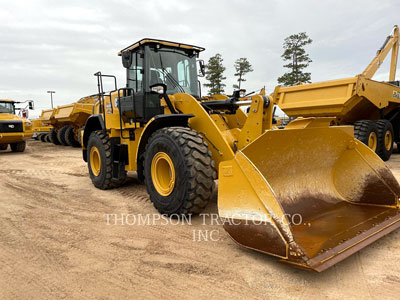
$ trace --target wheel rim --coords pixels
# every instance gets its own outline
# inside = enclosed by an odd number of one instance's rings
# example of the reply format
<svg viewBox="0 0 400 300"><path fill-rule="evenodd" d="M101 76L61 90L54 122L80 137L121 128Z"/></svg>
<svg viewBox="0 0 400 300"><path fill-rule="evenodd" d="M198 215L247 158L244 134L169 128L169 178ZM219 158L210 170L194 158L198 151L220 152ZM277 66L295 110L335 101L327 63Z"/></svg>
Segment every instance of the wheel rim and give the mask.
<svg viewBox="0 0 400 300"><path fill-rule="evenodd" d="M153 158L151 166L151 175L153 184L158 193L163 196L167 196L171 194L174 188L175 182L175 169L172 161L168 154L162 152L158 152Z"/></svg>
<svg viewBox="0 0 400 300"><path fill-rule="evenodd" d="M371 132L368 139L368 147L372 149L374 151L376 151L377 145L377 136L375 132Z"/></svg>
<svg viewBox="0 0 400 300"><path fill-rule="evenodd" d="M387 130L385 134L385 142L384 140L386 150L389 151L390 151L390 150L392 146L392 134L390 130Z"/></svg>
<svg viewBox="0 0 400 300"><path fill-rule="evenodd" d="M101 160L99 151L97 147L93 146L90 151L90 162L92 173L96 176L98 176L100 174L101 168Z"/></svg>

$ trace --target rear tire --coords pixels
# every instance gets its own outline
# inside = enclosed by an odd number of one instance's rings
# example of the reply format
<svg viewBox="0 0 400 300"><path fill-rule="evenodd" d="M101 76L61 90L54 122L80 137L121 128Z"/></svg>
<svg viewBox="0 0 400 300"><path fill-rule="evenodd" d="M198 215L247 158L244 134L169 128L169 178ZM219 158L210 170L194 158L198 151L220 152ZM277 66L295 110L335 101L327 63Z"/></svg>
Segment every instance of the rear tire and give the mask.
<svg viewBox="0 0 400 300"><path fill-rule="evenodd" d="M10 145L12 152L24 152L26 147L26 142L24 141L22 142L14 143L10 144Z"/></svg>
<svg viewBox="0 0 400 300"><path fill-rule="evenodd" d="M8 149L8 144L1 144L0 146L0 150L3 151Z"/></svg>
<svg viewBox="0 0 400 300"><path fill-rule="evenodd" d="M65 134L67 130L70 126L68 125L64 126L62 128L58 130L57 135L57 137L58 141L62 144L60 145L68 146L68 145L65 139Z"/></svg>
<svg viewBox="0 0 400 300"><path fill-rule="evenodd" d="M393 151L394 133L393 127L390 121L382 119L376 122L378 131L378 154L381 158L384 161L388 161Z"/></svg>
<svg viewBox="0 0 400 300"><path fill-rule="evenodd" d="M45 142L50 143L51 143L50 136L49 132L48 134L45 135L44 140Z"/></svg>
<svg viewBox="0 0 400 300"><path fill-rule="evenodd" d="M151 200L158 211L162 214L172 215L193 214L198 214L205 208L211 199L216 177L215 165L207 146L202 137L195 131L189 128L181 127L170 127L160 129L153 133L147 144L144 156L144 181Z"/></svg>
<svg viewBox="0 0 400 300"><path fill-rule="evenodd" d="M39 138L41 142L45 142L46 140L46 135L48 134L40 134Z"/></svg>
<svg viewBox="0 0 400 300"><path fill-rule="evenodd" d="M75 136L74 129L72 126L69 126L65 132L65 136L64 138L67 144L68 145L74 147L79 147L80 145L80 143L79 142L75 140Z"/></svg>
<svg viewBox="0 0 400 300"><path fill-rule="evenodd" d="M49 141L54 144L57 145L61 145L61 143L58 139L57 134L57 130L54 128L52 128L49 133Z"/></svg>
<svg viewBox="0 0 400 300"><path fill-rule="evenodd" d="M87 152L87 158L89 173L92 181L95 186L96 187L104 190L118 187L122 185L125 181L126 177L126 171L124 178L119 180L112 179L112 166L113 162L111 154L111 147L110 138L102 130L98 130L91 133L88 141Z"/></svg>
<svg viewBox="0 0 400 300"><path fill-rule="evenodd" d="M361 120L363 121L358 121L354 123L354 135L358 140L362 142L370 148L371 148L376 154L379 148L378 145L378 130L377 125L374 121L368 120Z"/></svg>

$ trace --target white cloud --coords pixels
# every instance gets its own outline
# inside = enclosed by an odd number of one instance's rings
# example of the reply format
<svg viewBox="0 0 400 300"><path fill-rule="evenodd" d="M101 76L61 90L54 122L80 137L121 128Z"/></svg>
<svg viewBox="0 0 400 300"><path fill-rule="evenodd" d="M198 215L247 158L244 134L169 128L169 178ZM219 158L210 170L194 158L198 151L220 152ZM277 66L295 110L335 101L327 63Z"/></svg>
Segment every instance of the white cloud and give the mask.
<svg viewBox="0 0 400 300"><path fill-rule="evenodd" d="M226 90L230 93L235 82L233 64L238 57L247 57L253 66L254 72L247 75L247 80L244 85L248 91L256 90L264 86L271 92L277 83L276 79L285 72L281 58L283 39L290 34L306 31L314 42L307 49L313 61L309 69L312 74L312 82L350 76L361 73L382 43L394 24L399 23L397 1L358 0L354 1L332 0L321 1L311 0L300 1L222 0L185 1L141 0L115 0L111 1L91 0L84 1L18 0L2 0L0 8L0 98L14 98L18 100L34 98L37 107L46 108L50 102L47 90L56 90L54 98L57 105L73 102L86 95L96 93L96 81L93 75L96 71L117 75L120 87L124 85L124 73L117 51L145 37L151 37L199 45L208 49L201 54L204 60L217 53L221 53L226 67ZM388 73L384 66L381 74ZM380 79L386 79L385 75L378 75Z"/></svg>

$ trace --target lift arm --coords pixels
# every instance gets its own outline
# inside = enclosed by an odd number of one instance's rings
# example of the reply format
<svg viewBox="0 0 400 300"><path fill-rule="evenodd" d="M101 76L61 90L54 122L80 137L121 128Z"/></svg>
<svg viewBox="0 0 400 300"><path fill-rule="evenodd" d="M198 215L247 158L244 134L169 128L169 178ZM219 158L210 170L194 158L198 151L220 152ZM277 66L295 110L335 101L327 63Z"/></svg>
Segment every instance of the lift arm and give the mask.
<svg viewBox="0 0 400 300"><path fill-rule="evenodd" d="M362 74L367 78L371 79L379 68L388 54L390 50L392 50L391 63L390 70L389 81L394 81L395 79L397 63L399 47L399 29L397 25L395 25L391 33L387 38L382 46L377 52L376 56L374 58L367 67Z"/></svg>

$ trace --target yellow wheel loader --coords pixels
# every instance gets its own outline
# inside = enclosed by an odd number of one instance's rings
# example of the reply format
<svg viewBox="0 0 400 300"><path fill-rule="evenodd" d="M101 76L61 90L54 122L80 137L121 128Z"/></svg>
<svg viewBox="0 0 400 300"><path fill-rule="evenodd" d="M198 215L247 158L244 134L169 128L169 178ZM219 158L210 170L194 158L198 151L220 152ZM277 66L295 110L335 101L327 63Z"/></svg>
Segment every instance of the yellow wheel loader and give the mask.
<svg viewBox="0 0 400 300"><path fill-rule="evenodd" d="M290 117L335 117L335 124L342 125L355 125L355 136L361 141L372 149L385 161L389 159L392 153L394 141L400 146L400 90L399 81L395 81L397 63L399 47L399 29L396 25L374 58L361 75L350 78L307 84L302 84L290 87L276 87L274 94L274 100L283 111ZM391 50L391 57L389 82L380 82L371 80Z"/></svg>
<svg viewBox="0 0 400 300"><path fill-rule="evenodd" d="M115 76L96 73L99 90L99 103L95 104L94 114L88 118L82 135L83 159L87 162L91 181L99 189L116 188L124 183L128 171L135 171L144 182L152 202L159 213L171 216L200 213L210 200L215 179L219 178L218 211L226 231L240 245L278 257L282 261L308 270L323 271L400 226L400 186L388 168L372 150L354 138L352 126L330 126L334 118L306 118L295 120L282 129L272 129L273 98L257 93L242 99L237 90L232 97L203 101L200 96L196 59L203 48L179 43L150 39L144 39L118 52L126 71L126 87L117 89ZM103 87L103 78L115 79L115 90L105 94ZM239 108L250 104L248 115ZM199 72L205 74L201 66Z"/></svg>
<svg viewBox="0 0 400 300"><path fill-rule="evenodd" d="M16 104L28 103L28 108L32 110L34 106L33 101L29 100L24 102L19 102L11 100L4 99L0 100L0 150L7 150L9 144L12 152L24 152L26 147L26 140L30 139L33 135L32 126L31 122L27 119L28 115L28 111L27 108L17 108ZM19 115L16 114L16 110L21 110Z"/></svg>

